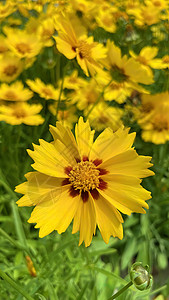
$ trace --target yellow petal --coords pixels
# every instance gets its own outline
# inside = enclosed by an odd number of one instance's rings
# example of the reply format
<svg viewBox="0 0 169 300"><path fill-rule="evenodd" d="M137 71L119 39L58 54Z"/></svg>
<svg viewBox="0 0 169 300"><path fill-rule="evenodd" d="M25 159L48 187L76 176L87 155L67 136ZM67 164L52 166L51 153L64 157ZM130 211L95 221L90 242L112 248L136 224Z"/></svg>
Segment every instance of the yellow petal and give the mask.
<svg viewBox="0 0 169 300"><path fill-rule="evenodd" d="M78 124L76 124L75 131L76 138L79 151L81 158L83 158L83 156L87 156L88 158L89 153L93 143L94 131L91 131L91 129L88 120L86 123L84 122L82 117L80 117L79 120Z"/></svg>
<svg viewBox="0 0 169 300"><path fill-rule="evenodd" d="M71 197L69 194L69 191L64 191L58 198L54 203L47 206L37 205L34 209L28 222L33 223L37 223L36 228L40 228L39 236L42 237L46 236L54 230L58 230L59 232L60 233L66 230L73 218L75 214L79 204L79 195L75 197Z"/></svg>
<svg viewBox="0 0 169 300"><path fill-rule="evenodd" d="M101 159L103 160L101 161L105 161L116 155L129 149L130 149L134 141L135 137L135 133L128 134L129 129L124 129L122 126L119 130L114 133L113 132L110 128L105 129L94 142L92 148L90 152L90 157L89 155L90 160Z"/></svg>
<svg viewBox="0 0 169 300"><path fill-rule="evenodd" d="M124 238L123 237L123 230L122 226L123 220L121 215L116 208L112 205L104 198L100 195L98 196L100 197L96 200L93 199L94 206L96 211L96 221L100 230L102 236L105 243L108 243L109 241L110 236L118 237L120 239Z"/></svg>
<svg viewBox="0 0 169 300"><path fill-rule="evenodd" d="M138 177L143 178L145 177L154 175L154 172L148 169L148 168L152 166L153 165L149 162L152 158L148 156L139 156L134 149L130 149L115 156L102 163L99 167L106 169L110 174L118 174L129 175Z"/></svg>

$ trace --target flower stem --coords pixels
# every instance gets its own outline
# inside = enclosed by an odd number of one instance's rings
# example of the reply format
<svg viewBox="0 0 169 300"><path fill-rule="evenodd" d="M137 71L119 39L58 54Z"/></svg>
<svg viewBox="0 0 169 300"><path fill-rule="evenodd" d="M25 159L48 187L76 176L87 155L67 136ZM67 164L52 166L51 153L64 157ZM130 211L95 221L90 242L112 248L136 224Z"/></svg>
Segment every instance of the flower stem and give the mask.
<svg viewBox="0 0 169 300"><path fill-rule="evenodd" d="M133 282L131 281L120 290L118 292L108 299L108 300L112 300L118 297L119 296L133 284Z"/></svg>
<svg viewBox="0 0 169 300"><path fill-rule="evenodd" d="M5 273L0 269L0 277L1 277L7 282L18 292L22 295L28 300L35 300L28 294L27 293L27 292L12 279Z"/></svg>

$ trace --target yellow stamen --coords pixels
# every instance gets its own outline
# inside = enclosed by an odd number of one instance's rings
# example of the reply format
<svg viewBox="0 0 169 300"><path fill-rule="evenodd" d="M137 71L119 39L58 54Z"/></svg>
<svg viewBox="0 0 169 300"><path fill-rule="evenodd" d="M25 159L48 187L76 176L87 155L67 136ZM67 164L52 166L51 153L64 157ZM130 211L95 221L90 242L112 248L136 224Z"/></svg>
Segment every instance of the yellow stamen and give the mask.
<svg viewBox="0 0 169 300"><path fill-rule="evenodd" d="M69 180L72 184L75 190L79 189L81 191L89 191L90 189L94 189L98 187L99 185L99 171L94 164L94 163L87 161L83 162L78 163L70 172L69 175Z"/></svg>

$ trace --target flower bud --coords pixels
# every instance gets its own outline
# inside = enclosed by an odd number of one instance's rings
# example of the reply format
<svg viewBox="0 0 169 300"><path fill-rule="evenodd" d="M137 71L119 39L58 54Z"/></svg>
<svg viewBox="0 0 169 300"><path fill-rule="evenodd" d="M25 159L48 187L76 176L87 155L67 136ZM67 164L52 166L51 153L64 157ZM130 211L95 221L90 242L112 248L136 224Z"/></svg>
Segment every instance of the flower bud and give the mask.
<svg viewBox="0 0 169 300"><path fill-rule="evenodd" d="M142 291L148 289L152 286L153 281L153 277L149 274L149 266L147 265L143 267L141 262L137 262L132 265L130 273L130 278L133 283L137 289L138 289Z"/></svg>

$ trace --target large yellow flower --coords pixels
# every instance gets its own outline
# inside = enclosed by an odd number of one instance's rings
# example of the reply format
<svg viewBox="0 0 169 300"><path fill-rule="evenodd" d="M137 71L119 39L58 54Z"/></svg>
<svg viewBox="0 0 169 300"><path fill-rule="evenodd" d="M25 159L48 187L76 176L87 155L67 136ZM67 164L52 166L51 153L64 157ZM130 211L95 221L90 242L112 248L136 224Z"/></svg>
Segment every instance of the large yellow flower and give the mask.
<svg viewBox="0 0 169 300"><path fill-rule="evenodd" d="M75 130L76 140L68 127L64 128L58 121L55 127L51 126L51 132L55 140L51 144L40 139L40 146L34 144L34 151L28 150L28 152L35 162L32 166L37 171L28 173L26 177L28 181L16 187L16 192L20 193L25 195L16 203L20 206L36 206L33 211L29 220L30 223L37 223L36 228L40 228L39 236L43 237L56 230L60 233L64 232L73 219L73 234L80 230L80 235L79 246L84 240L85 246L89 246L96 229L97 224L105 242L108 243L110 236L123 238L123 229L122 227L123 219L120 212L130 215L132 212L145 213L144 208L148 208L148 204L144 201L151 198L150 193L142 187L140 178L146 177L155 174L147 168L153 165L149 162L151 157L139 156L132 146L135 137L135 133L128 134L129 130L122 127L114 133L110 128L105 129L93 142L94 133L91 129L88 120L85 124L81 116Z"/></svg>
<svg viewBox="0 0 169 300"><path fill-rule="evenodd" d="M4 121L9 124L14 125L19 125L23 123L27 125L39 125L43 123L45 121L44 120L41 115L37 114L42 110L42 105L40 104L33 104L31 105L24 102L19 102L17 103L6 106L7 105L1 105L0 108L0 121Z"/></svg>
<svg viewBox="0 0 169 300"><path fill-rule="evenodd" d="M69 59L76 58L78 63L86 75L89 76L89 74L94 75L102 66L100 62L105 56L106 50L103 45L93 41L93 36L87 37L86 30L81 24L79 19L75 16L63 17L65 16L60 16L56 18L56 28L58 31L58 36L53 38L57 41L56 42L57 49L62 53Z"/></svg>
<svg viewBox="0 0 169 300"><path fill-rule="evenodd" d="M15 82L10 85L9 85L5 83L1 84L0 89L0 100L15 101L26 101L33 97L33 92L26 88L25 89L21 81L16 81L18 82Z"/></svg>

